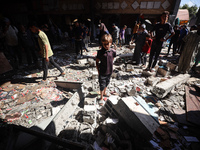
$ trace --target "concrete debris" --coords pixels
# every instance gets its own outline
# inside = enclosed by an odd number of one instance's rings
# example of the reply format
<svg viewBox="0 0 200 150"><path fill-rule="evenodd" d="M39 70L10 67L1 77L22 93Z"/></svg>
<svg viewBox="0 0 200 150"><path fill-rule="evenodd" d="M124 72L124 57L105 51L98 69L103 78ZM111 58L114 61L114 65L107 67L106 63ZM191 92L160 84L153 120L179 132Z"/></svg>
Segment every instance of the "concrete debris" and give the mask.
<svg viewBox="0 0 200 150"><path fill-rule="evenodd" d="M168 68L163 68L159 67L157 71L157 74L161 75L163 77L167 77L165 76L169 75L169 73L167 69Z"/></svg>
<svg viewBox="0 0 200 150"><path fill-rule="evenodd" d="M51 135L74 142L85 145L89 149L138 149L142 148L147 149L187 149L192 142L197 142L200 138L195 136L187 137L183 132L188 133L189 129L176 122L177 121L173 116L175 112L184 111L186 106L185 101L185 84L192 86L200 87L200 80L190 78L190 74L173 74L176 70L176 64L168 60L160 59L158 66L155 67L155 71L148 71L140 66L136 66L132 64L132 56L135 43L129 45L130 48L125 47L117 48L117 56L114 61L113 71L110 82L107 88L107 95L103 100L99 101L99 90L98 73L95 67L96 63L95 58L98 48L89 47L89 52L84 52L84 57L76 58L74 53L68 54L58 51L55 56L55 60L67 74L62 77L56 68L51 69L51 65L48 74L48 81L41 85L34 82L25 82L28 81L38 81L37 78L41 78L43 74L41 70L27 71L23 74L20 71L12 76L12 80L19 83L6 82L0 86L0 117L9 124L13 124L23 126L29 128L36 126L45 131L46 135Z"/></svg>
<svg viewBox="0 0 200 150"><path fill-rule="evenodd" d="M151 76L147 78L146 83L147 85L154 86L160 81L160 79L152 76Z"/></svg>
<svg viewBox="0 0 200 150"><path fill-rule="evenodd" d="M157 97L162 98L166 96L174 87L180 85L182 83L188 82L187 81L190 77L190 75L188 74L181 74L177 76L176 76L171 79L166 80L166 81L161 82L155 86L154 86L152 91Z"/></svg>

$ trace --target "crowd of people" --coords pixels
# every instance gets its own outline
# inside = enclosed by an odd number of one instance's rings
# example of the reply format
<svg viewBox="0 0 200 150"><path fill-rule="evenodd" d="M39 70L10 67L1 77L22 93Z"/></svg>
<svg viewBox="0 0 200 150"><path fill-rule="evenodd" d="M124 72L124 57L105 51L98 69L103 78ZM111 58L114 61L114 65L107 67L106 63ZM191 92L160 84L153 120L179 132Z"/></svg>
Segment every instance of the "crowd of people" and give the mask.
<svg viewBox="0 0 200 150"><path fill-rule="evenodd" d="M178 72L185 73L191 70L195 72L195 68L200 60L200 54L198 45L199 41L198 39L200 30L200 25L195 25L190 28L190 31L185 24L181 25L175 24L173 27L168 21L169 15L169 11L164 11L161 15L160 22L154 23L152 30L147 30L146 27L145 22L141 20L135 21L135 26L132 28L128 27L125 25L120 28L114 23L112 25L112 30L110 33L112 37L113 41L112 43L114 47L118 46L121 48L122 45L131 43L135 43L134 53L132 58L132 62L134 65L141 66L148 71L155 71L154 67L156 66L159 56L163 47L165 43L169 43L168 48L168 52L166 53L166 57L170 57L170 51L173 44L173 51L172 55L174 56L178 53L180 59L178 65L179 67ZM104 23L100 23L104 25L99 25L101 33L106 34L110 34L106 27ZM147 56L149 53L149 61L147 67ZM186 54L190 52L188 51L192 51L190 55ZM196 33L190 37L191 33ZM188 42L188 38L192 41ZM196 35L195 39L192 38ZM100 33L100 38L102 35ZM195 43L192 45L193 42Z"/></svg>
<svg viewBox="0 0 200 150"><path fill-rule="evenodd" d="M167 56L168 56L173 43L173 55L179 53L178 72L183 73L187 73L192 68L193 71L195 71L195 68L200 60L200 24L197 26L193 26L189 32L186 25L180 26L176 25L173 27L169 22L168 24L169 12L165 10L161 15L160 19L161 21L156 23L153 27L151 31L146 31L146 25L140 22L136 23L133 29L133 35L131 39L135 43L135 47L134 52L132 59L132 63L137 66L142 64L142 68L143 67L147 69L144 70L153 72L156 65L164 43L170 40ZM120 30L113 22L112 27L113 29L110 35L105 25L102 22L99 26L101 35L100 35L99 39L101 47L97 54L96 61L96 65L99 75L100 94L101 94L100 100L103 101L103 96L106 96L106 90L109 83L111 75L113 71L113 60L116 55L116 50L115 52L117 46L121 47L123 44L128 43L124 40L130 40L130 38L126 38L126 31L127 27L125 24ZM148 66L146 67L147 56L150 52ZM114 50L112 47L113 44Z"/></svg>
<svg viewBox="0 0 200 150"><path fill-rule="evenodd" d="M186 73L191 69L194 71L200 60L200 24L191 27L189 32L186 25L179 26L179 25L172 26L168 21L169 11L165 11L161 14L160 21L153 25L152 29L148 31L144 21L137 20L133 28L123 25L120 29L114 22L112 25L112 30L109 32L105 24L100 21L97 27L98 30L96 39L98 39L100 48L96 58L96 64L99 75L99 80L101 92L101 100L106 93L106 88L109 83L110 77L112 73L113 58L116 56L116 50L118 46L121 50L123 45L135 42L134 54L132 58L132 62L134 65L141 66L148 71L155 71L154 67L156 66L160 54L163 47L164 42L169 41L168 53L165 56L169 56L172 44L173 46L173 57L176 53L180 54L178 66L178 71L181 73ZM70 25L68 31L64 33L61 31L59 27L54 24L49 25L45 24L39 26L35 23L31 22L27 25L19 24L16 28L8 18L4 18L1 24L0 33L0 37L1 51L3 51L14 69L18 69L19 66L22 65L22 52L25 52L28 66L39 67L38 61L38 57L42 57L42 68L44 72L42 82L45 82L47 78L49 62L60 71L61 75L65 74L59 65L54 61L52 43L62 44L64 38L68 38L71 48L75 49L76 58L83 58L83 50L88 51L88 47L91 42L90 38L91 34L91 28L86 26L84 23L75 21L73 25ZM147 57L149 54L149 61L147 66Z"/></svg>

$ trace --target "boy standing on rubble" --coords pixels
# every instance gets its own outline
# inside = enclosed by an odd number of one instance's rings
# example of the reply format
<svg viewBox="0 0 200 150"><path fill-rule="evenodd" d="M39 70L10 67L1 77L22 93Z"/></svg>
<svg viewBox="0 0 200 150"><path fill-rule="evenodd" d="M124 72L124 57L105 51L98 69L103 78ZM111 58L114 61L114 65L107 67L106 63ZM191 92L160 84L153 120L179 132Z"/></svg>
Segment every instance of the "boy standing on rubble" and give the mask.
<svg viewBox="0 0 200 150"><path fill-rule="evenodd" d="M112 44L112 38L110 34L104 34L101 39L102 45L102 49L98 51L96 58L96 67L98 71L99 77L100 95L101 95L100 100L103 100L103 96L107 96L106 91L108 84L109 84L111 75L113 71L113 61L115 56L116 58L116 52L115 50L110 48Z"/></svg>
<svg viewBox="0 0 200 150"><path fill-rule="evenodd" d="M53 52L50 45L47 35L37 27L36 23L33 23L29 25L31 31L34 33L38 34L38 41L40 49L40 52L39 52L42 58L43 58L42 61L43 75L43 79L40 83L40 84L45 83L46 79L47 79L48 69L49 62L58 69L61 73L61 75L65 75L65 73L57 63L56 64L53 58Z"/></svg>

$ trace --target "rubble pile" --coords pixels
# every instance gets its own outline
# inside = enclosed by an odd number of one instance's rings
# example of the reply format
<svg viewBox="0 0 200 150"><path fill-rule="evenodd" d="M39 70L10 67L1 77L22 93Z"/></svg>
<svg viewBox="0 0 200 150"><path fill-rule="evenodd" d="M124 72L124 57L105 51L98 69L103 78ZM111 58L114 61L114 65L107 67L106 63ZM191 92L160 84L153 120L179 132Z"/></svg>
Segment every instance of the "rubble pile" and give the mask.
<svg viewBox="0 0 200 150"><path fill-rule="evenodd" d="M50 67L48 82L46 85L40 85L36 83L24 84L5 84L1 86L0 93L0 98L1 118L10 121L14 124L30 127L37 124L42 120L56 114L65 107L62 107L69 102L75 92L78 91L80 99L79 105L73 101L68 105L74 108L65 108L64 112L71 111L67 114L62 114L61 118L56 120L55 127L59 125L59 132L55 134L60 138L85 145L86 149L93 149L97 150L106 149L172 149L176 150L185 149L199 148L199 138L198 132L191 132L191 128L195 128L199 127L187 121L186 117L188 92L186 92L186 87L200 86L198 78L193 78L188 74L178 74L176 71L176 56L172 57L171 60L161 59L156 67L155 72L150 72L139 66L132 65L131 61L133 50L124 46L120 49L117 49L117 56L114 60L114 69L110 83L107 89L107 95L103 101L99 101L99 92L98 73L95 66L96 47L90 48L88 53L84 52L84 57L76 60L74 53L70 54L59 51L55 52L55 61L65 70L66 76L59 76L59 70ZM30 79L42 77L42 73L38 71L34 72L29 71L24 75L18 74L12 77L15 78ZM65 86L68 84L69 89L59 87L57 82ZM69 116L67 119L63 117L64 115Z"/></svg>
<svg viewBox="0 0 200 150"><path fill-rule="evenodd" d="M73 93L69 92L69 94L65 94L56 88L56 84L54 82L50 82L46 85L31 84L27 85L23 84L12 84L8 82L1 86L0 93L0 101L1 115L1 119L3 119L13 124L20 125L26 127L30 127L35 125L42 121L42 120L51 116L54 114L56 109L61 109L63 106L73 94ZM54 102L60 102L62 101L63 102L58 105Z"/></svg>

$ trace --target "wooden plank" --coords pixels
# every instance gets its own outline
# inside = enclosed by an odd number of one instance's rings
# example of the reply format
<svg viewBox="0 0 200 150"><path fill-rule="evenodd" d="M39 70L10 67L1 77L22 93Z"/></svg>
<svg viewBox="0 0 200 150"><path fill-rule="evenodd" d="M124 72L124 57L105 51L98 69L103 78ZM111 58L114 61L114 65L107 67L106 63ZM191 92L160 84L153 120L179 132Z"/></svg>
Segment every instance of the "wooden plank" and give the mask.
<svg viewBox="0 0 200 150"><path fill-rule="evenodd" d="M199 92L197 92L195 88L186 86L185 88L186 94L186 109L187 121L188 121L199 126L200 126L200 118L199 120L200 116L200 96Z"/></svg>

